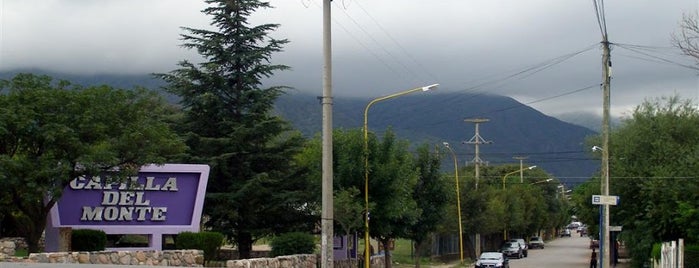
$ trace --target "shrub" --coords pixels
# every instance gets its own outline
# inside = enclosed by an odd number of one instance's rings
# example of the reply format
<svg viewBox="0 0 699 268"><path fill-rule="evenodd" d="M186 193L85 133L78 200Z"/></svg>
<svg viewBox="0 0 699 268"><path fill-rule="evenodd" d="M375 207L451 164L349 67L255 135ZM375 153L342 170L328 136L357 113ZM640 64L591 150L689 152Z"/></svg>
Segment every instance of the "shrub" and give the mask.
<svg viewBox="0 0 699 268"><path fill-rule="evenodd" d="M101 251L105 249L107 240L107 236L105 232L101 230L85 229L76 229L72 230L71 237L71 246L73 251Z"/></svg>
<svg viewBox="0 0 699 268"><path fill-rule="evenodd" d="M199 238L201 242L201 248L204 252L204 256L205 260L211 260L215 259L217 255L219 250L223 244L224 240L224 235L220 233L216 232L201 232Z"/></svg>
<svg viewBox="0 0 699 268"><path fill-rule="evenodd" d="M199 246L198 236L197 233L191 232L182 232L177 235L177 236L175 240L175 244L177 249L201 249Z"/></svg>
<svg viewBox="0 0 699 268"><path fill-rule="evenodd" d="M178 234L177 238L175 239L176 249L196 249L204 251L204 257L205 261L209 261L215 259L218 253L218 251L223 244L224 238L223 234L216 232L201 232L197 233L189 232L183 232Z"/></svg>
<svg viewBox="0 0 699 268"><path fill-rule="evenodd" d="M293 232L289 233L282 234L273 238L271 242L271 248L272 248L270 253L271 257L290 255L301 254L312 254L314 251L316 246L314 237L310 234L299 232Z"/></svg>
<svg viewBox="0 0 699 268"><path fill-rule="evenodd" d="M699 245L689 244L685 245L684 252L684 260L685 268L692 268L699 267Z"/></svg>

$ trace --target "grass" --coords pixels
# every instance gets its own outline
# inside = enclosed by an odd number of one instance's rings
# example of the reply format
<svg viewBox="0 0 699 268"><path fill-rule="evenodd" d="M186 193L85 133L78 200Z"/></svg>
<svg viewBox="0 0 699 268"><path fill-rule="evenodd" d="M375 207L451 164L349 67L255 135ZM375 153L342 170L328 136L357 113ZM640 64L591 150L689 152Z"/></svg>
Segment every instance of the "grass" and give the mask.
<svg viewBox="0 0 699 268"><path fill-rule="evenodd" d="M28 250L27 249L23 249L19 248L21 249L16 249L15 252L14 256L17 257L25 257L29 256Z"/></svg>
<svg viewBox="0 0 699 268"><path fill-rule="evenodd" d="M412 249L412 244L410 240L404 239L397 239L395 243L395 247L392 253L392 262L394 263L394 267L415 267L414 252ZM468 265L460 266L458 260L449 263L445 263L439 260L436 260L429 257L420 257L420 263L421 267L431 267L436 266L445 267L468 267ZM465 260L465 263L470 263L470 261Z"/></svg>

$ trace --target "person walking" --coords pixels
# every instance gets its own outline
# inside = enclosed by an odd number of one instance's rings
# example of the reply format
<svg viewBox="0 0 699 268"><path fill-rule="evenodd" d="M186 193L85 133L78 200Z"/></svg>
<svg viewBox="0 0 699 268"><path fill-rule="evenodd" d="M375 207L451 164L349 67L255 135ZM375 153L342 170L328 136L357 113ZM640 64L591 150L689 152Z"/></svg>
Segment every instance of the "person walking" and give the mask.
<svg viewBox="0 0 699 268"><path fill-rule="evenodd" d="M590 268L597 268L597 253L595 252L595 248L592 248L592 250L590 262Z"/></svg>

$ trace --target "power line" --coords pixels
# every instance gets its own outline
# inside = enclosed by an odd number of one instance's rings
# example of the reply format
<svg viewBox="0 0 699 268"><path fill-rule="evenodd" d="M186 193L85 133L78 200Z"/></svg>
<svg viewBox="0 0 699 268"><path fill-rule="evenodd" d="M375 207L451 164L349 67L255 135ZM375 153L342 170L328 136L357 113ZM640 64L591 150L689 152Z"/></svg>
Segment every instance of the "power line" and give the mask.
<svg viewBox="0 0 699 268"><path fill-rule="evenodd" d="M406 71L410 74L407 78L412 79L416 82L415 79L418 75L417 73L412 70L405 64L401 61L382 44L375 38L348 13L344 8L340 8L348 19L358 28L371 40L385 53L402 67Z"/></svg>
<svg viewBox="0 0 699 268"><path fill-rule="evenodd" d="M597 42L577 51L576 51L551 58L535 64L527 66L510 73L506 73L497 77L493 75L487 78L493 78L472 86L471 86L459 91L462 92L476 91L476 90L499 84L501 85L505 82L516 78L521 79L525 78L557 65L583 53L591 50L597 46ZM460 97L453 98L440 107L447 107L457 103L472 99L487 94L493 94L493 90L487 92L485 90L474 94L465 94ZM569 95L590 88L586 87L585 88L577 89L570 92L565 92L561 94L550 96L532 101L531 103L536 103ZM452 120L448 119L430 124L427 126L433 126L453 122ZM405 105L407 106L413 106L420 105L420 101L416 100L411 103ZM400 116L401 115L393 115L391 116L386 116L387 120Z"/></svg>
<svg viewBox="0 0 699 268"><path fill-rule="evenodd" d="M669 64L674 65L693 70L699 70L699 68L698 67L685 64L681 63L665 58L649 54L650 53L640 51L640 49L634 47L629 45L623 44L619 44L613 43L613 45L632 52L649 57L656 60L655 62L657 62Z"/></svg>
<svg viewBox="0 0 699 268"><path fill-rule="evenodd" d="M593 88L598 87L599 87L599 84L594 84L581 88L575 89L555 95L547 97L524 103L519 103L519 104L504 108L490 111L483 113L485 114L489 114L507 111L508 110L524 107L529 107L528 105L541 102L573 94ZM479 115L477 116L483 116L483 114Z"/></svg>
<svg viewBox="0 0 699 268"><path fill-rule="evenodd" d="M390 71L398 75L400 75L400 73L394 69L377 54L361 41L341 23L333 17L332 19L334 23L338 26L352 39L377 60L381 63ZM313 3L316 7L321 8L318 3L315 0Z"/></svg>
<svg viewBox="0 0 699 268"><path fill-rule="evenodd" d="M438 81L437 77L433 74L422 64L415 59L412 54L407 51L390 33L390 32L385 29L361 4L357 1L357 5L374 23L383 33L387 37L402 51L404 55L405 55L414 63L421 68L421 72L426 74L434 81Z"/></svg>

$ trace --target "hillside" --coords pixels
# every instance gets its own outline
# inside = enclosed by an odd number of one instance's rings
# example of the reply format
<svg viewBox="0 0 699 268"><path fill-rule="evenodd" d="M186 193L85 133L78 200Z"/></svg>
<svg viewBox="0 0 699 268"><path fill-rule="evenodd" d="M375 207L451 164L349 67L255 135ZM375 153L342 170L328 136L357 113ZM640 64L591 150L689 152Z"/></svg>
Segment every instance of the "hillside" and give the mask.
<svg viewBox="0 0 699 268"><path fill-rule="evenodd" d="M480 159L494 165L518 163L513 156L527 156L526 165L537 165L571 186L588 179L598 169L599 161L592 158L584 143L585 138L596 133L590 129L562 121L539 112L508 97L491 95L435 92L428 94L415 94L380 102L371 107L369 114L369 130L380 134L390 126L398 134L398 138L410 140L414 144L426 143L440 145L445 141L450 143L454 149L461 165L470 163L474 156L474 145L462 144L474 137L474 124L463 121L467 118L486 118L491 121L480 125L480 134L484 139L494 143L480 146ZM320 102L315 94L294 92L281 96L276 105L277 112L288 120L308 137L320 133L322 121ZM85 86L105 84L121 88L131 88L138 85L157 90L162 82L154 79L149 75L69 75L31 70L25 70L39 74L47 74L57 79L64 79ZM335 128L360 128L363 123L363 111L370 98L356 98L334 97L333 122ZM16 72L0 73L0 79L10 79ZM174 103L174 96L167 96ZM446 166L451 161L445 161Z"/></svg>
<svg viewBox="0 0 699 268"><path fill-rule="evenodd" d="M598 168L598 160L592 159L588 149L584 144L585 138L596 133L589 129L559 120L539 112L508 97L489 95L472 95L460 93L432 93L411 95L388 100L374 104L369 110L368 123L369 131L381 133L391 126L401 139L407 139L416 144L426 143L439 145L444 141L449 142L456 152L460 163L465 164L474 158L474 146L462 143L471 140L475 133L474 123L463 122L467 118L488 118L489 122L480 124L480 136L493 144L480 145L480 159L494 165L520 163L513 156L527 156L526 165L537 165L568 184L572 186L590 178ZM308 137L320 133L322 121L320 103L315 95L299 93L283 95L277 102L277 111ZM370 99L334 97L333 118L334 128L361 128L363 124L363 111Z"/></svg>

